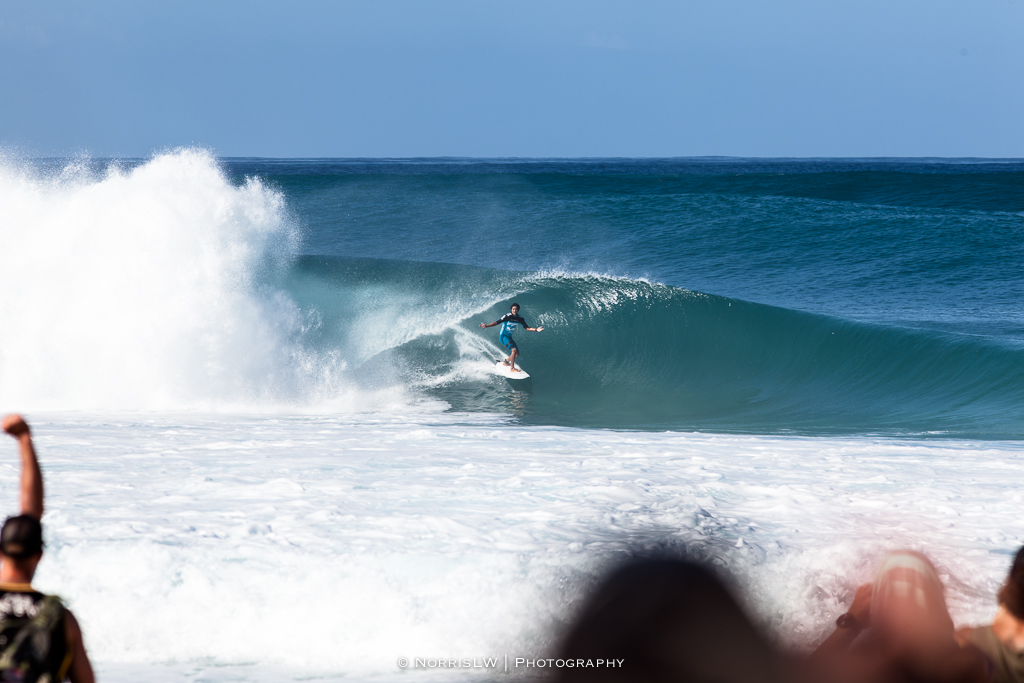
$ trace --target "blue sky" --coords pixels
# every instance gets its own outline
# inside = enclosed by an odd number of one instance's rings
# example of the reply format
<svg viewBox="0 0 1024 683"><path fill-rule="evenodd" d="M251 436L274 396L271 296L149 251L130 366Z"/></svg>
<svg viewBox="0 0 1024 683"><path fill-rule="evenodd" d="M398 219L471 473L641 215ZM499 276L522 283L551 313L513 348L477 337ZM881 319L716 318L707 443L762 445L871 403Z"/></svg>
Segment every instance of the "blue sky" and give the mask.
<svg viewBox="0 0 1024 683"><path fill-rule="evenodd" d="M565 2L429 1L315 2L205 1L147 2L4 0L0 14L0 147L18 155L146 156L164 148L197 144L225 156L325 157L496 156L951 156L1024 157L1024 0L654 0Z"/></svg>

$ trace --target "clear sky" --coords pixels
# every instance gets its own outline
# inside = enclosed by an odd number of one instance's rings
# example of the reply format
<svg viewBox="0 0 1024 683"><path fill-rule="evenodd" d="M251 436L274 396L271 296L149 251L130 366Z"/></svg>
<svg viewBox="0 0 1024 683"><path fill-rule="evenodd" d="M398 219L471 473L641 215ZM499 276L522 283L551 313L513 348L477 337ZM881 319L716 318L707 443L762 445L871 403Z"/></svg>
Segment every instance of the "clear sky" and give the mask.
<svg viewBox="0 0 1024 683"><path fill-rule="evenodd" d="M1024 0L383 0L351 1L177 0L173 2L2 0L0 8L0 148L18 155L142 156L180 145L199 145L225 156L325 157L498 156L953 156L1024 157Z"/></svg>

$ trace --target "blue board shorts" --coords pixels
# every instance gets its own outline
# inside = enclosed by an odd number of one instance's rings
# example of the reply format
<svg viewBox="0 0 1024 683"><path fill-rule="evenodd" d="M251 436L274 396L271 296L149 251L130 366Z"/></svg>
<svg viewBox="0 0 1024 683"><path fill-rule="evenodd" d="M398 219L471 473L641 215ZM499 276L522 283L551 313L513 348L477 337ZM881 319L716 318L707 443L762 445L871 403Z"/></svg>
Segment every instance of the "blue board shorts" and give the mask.
<svg viewBox="0 0 1024 683"><path fill-rule="evenodd" d="M517 349L517 346L512 337L505 335L500 335L499 340L510 353L513 349Z"/></svg>

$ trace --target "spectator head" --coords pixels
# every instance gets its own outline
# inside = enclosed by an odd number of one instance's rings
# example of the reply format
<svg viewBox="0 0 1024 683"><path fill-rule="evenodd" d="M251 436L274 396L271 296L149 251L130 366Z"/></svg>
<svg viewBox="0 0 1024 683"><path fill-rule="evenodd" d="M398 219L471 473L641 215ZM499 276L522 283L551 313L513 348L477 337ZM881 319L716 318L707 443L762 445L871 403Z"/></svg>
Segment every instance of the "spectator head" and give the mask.
<svg viewBox="0 0 1024 683"><path fill-rule="evenodd" d="M1024 546L1017 553L1006 581L998 594L999 604L1006 608L1012 616L1020 620L1024 620Z"/></svg>
<svg viewBox="0 0 1024 683"><path fill-rule="evenodd" d="M710 569L694 563L669 559L635 561L614 572L586 602L561 647L558 658L568 661L593 661L613 659L617 665L591 668L566 667L557 669L554 683L679 683L685 681L727 683L776 683L786 679L783 661L752 624L721 580Z"/></svg>
<svg viewBox="0 0 1024 683"><path fill-rule="evenodd" d="M42 553L43 546L41 521L32 516L23 514L7 518L0 532L0 555L16 561L24 561Z"/></svg>

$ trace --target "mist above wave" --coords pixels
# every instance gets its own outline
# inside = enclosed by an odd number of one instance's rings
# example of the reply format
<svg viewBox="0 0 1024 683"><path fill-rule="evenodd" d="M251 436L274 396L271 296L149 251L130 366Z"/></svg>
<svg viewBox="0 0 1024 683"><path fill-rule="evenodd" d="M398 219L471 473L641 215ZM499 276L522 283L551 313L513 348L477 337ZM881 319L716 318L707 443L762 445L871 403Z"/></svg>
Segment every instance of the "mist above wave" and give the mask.
<svg viewBox="0 0 1024 683"><path fill-rule="evenodd" d="M273 284L298 240L282 195L253 177L240 184L231 182L208 151L185 149L155 156L137 167L112 165L98 172L86 164L73 162L49 170L9 161L0 166L0 282L0 319L0 404L29 407L153 409L250 405L308 392L300 371L310 363L299 343L305 320L293 301ZM322 377L328 369L318 358L316 372Z"/></svg>

